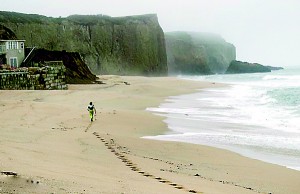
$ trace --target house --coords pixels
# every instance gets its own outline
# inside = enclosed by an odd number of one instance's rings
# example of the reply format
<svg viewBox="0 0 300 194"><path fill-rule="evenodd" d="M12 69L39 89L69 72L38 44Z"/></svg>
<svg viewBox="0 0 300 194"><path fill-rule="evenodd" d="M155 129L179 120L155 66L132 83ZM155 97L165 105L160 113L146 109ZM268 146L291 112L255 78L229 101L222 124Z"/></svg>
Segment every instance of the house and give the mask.
<svg viewBox="0 0 300 194"><path fill-rule="evenodd" d="M20 67L20 66L23 61L25 57L25 44L24 46L25 40L4 40L0 39L0 65L6 64L10 66L12 68L16 68Z"/></svg>

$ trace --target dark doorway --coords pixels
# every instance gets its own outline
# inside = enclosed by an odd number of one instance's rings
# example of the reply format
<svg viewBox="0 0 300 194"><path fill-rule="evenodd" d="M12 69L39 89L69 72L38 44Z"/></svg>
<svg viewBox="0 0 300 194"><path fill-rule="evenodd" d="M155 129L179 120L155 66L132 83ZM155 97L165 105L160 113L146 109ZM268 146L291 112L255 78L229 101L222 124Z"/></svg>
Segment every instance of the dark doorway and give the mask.
<svg viewBox="0 0 300 194"><path fill-rule="evenodd" d="M3 55L0 55L0 65L7 64L7 62L5 54L1 54Z"/></svg>

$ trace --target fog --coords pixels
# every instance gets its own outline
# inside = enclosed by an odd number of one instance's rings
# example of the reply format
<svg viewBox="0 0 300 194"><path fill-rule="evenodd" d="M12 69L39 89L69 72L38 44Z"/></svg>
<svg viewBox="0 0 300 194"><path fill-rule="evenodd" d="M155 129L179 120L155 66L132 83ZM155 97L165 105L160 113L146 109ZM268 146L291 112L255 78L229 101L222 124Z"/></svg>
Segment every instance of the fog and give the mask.
<svg viewBox="0 0 300 194"><path fill-rule="evenodd" d="M0 0L1 11L12 11L25 13L38 14L55 17L64 17L74 14L82 14L86 15L101 14L112 16L122 16L155 13L158 15L159 22L164 31L190 31L209 32L219 34L227 41L235 45L237 54L237 60L260 63L264 65L283 66L283 67L300 65L298 58L300 51L300 0L196 0L93 0L72 0L68 1L56 0Z"/></svg>

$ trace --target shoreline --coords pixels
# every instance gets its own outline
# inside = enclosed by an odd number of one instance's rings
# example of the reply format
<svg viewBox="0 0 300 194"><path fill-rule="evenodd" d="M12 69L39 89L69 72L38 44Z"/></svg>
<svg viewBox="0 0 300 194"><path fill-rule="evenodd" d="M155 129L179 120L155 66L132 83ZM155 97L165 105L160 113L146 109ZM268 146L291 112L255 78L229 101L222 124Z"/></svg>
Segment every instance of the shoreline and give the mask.
<svg viewBox="0 0 300 194"><path fill-rule="evenodd" d="M83 85L70 85L68 91L4 91L0 93L1 124L0 150L2 156L0 160L0 171L13 171L19 174L17 179L0 175L0 191L16 193L72 193L76 192L87 193L201 193L217 194L264 193L300 193L299 183L300 173L289 169L247 158L226 150L192 144L175 142L166 142L143 139L142 136L160 134L168 130L163 117L144 110L148 107L158 106L169 96L192 93L198 89L208 87L216 87L217 84L205 82L196 82L181 80L172 77L160 78L108 76L101 76L100 79L107 84ZM97 110L96 120L91 125L86 111L86 107L89 101L94 102ZM12 121L11 114L20 119Z"/></svg>
<svg viewBox="0 0 300 194"><path fill-rule="evenodd" d="M157 134L153 136L145 136L141 138L163 141L170 141L195 144L196 145L200 145L209 146L214 148L227 150L248 158L257 160L268 163L277 165L294 170L300 171L300 168L296 158L285 158L284 155L275 155L277 154L267 152L263 149L251 149L251 147L239 145L236 141L236 145L217 143L213 140L210 143L205 137L199 138L203 133L211 138L218 138L214 132L210 133L209 130L220 128L220 124L214 125L213 122L211 126L206 120L200 119L204 109L208 111L207 114L212 114L210 109L205 109L209 105L201 106L197 101L202 98L214 98L216 94L211 92L206 92L211 88L204 88L199 91L195 91L195 93L169 97L157 107L149 107L145 110L153 113L153 114L165 117L164 122L169 127L169 131L161 134ZM241 130L246 127L249 127L245 124L236 124L224 121L224 125L232 127L232 128ZM233 135L239 136L244 134L228 133L228 136ZM251 128L259 128L262 126L256 125ZM224 91L224 86L222 86L220 90ZM218 131L221 133L226 133L226 131ZM203 109L200 113L197 109ZM200 126L199 130L195 130ZM226 85L225 88L229 86L231 85ZM206 130L201 130L202 128ZM217 108L215 108L217 112Z"/></svg>

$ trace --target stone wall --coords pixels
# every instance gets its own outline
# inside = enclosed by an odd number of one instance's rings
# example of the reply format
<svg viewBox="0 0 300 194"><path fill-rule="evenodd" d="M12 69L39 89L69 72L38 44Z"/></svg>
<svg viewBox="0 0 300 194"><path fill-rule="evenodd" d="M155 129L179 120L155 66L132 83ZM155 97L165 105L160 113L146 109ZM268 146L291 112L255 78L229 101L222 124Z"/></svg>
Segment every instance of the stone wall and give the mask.
<svg viewBox="0 0 300 194"><path fill-rule="evenodd" d="M61 65L63 62L54 62L50 66L40 67L42 68L37 67L23 68L16 70L0 70L0 89L5 90L64 90L68 89L66 82L65 74L66 70L65 66ZM50 65L50 63L47 64Z"/></svg>

